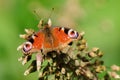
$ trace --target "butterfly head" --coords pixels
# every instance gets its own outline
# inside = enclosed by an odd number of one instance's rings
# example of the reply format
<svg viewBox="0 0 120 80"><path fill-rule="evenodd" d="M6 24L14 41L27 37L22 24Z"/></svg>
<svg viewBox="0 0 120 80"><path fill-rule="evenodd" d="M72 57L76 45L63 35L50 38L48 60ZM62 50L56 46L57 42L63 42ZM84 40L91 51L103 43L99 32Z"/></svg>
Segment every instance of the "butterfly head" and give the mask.
<svg viewBox="0 0 120 80"><path fill-rule="evenodd" d="M49 18L47 22L43 22L45 21L41 19L39 22L38 27L38 28L45 27L43 28L50 27L52 26L52 22L50 18Z"/></svg>

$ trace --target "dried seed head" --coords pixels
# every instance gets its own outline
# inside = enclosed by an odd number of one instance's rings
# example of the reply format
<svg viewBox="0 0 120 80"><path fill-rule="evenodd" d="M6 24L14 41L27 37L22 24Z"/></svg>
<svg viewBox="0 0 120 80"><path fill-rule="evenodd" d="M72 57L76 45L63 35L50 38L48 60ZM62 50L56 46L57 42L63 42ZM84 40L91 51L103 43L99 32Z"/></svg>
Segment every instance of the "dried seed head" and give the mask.
<svg viewBox="0 0 120 80"><path fill-rule="evenodd" d="M52 67L49 67L49 72L53 72L53 71Z"/></svg>
<svg viewBox="0 0 120 80"><path fill-rule="evenodd" d="M25 39L27 39L29 35L27 34L20 34L20 36L19 34L20 38Z"/></svg>
<svg viewBox="0 0 120 80"><path fill-rule="evenodd" d="M101 65L100 66L96 66L95 72L96 71L98 73L99 73L106 70L106 67Z"/></svg>
<svg viewBox="0 0 120 80"><path fill-rule="evenodd" d="M60 72L56 72L56 77L60 77Z"/></svg>
<svg viewBox="0 0 120 80"><path fill-rule="evenodd" d="M78 48L78 50L83 51L86 47L86 45L80 45Z"/></svg>
<svg viewBox="0 0 120 80"><path fill-rule="evenodd" d="M23 65L25 65L27 62L27 55L24 59L23 57L22 64Z"/></svg>
<svg viewBox="0 0 120 80"><path fill-rule="evenodd" d="M81 68L82 67L83 67L87 65L87 62L80 61Z"/></svg>
<svg viewBox="0 0 120 80"><path fill-rule="evenodd" d="M19 60L17 61L22 61L24 59L21 57L17 59Z"/></svg>
<svg viewBox="0 0 120 80"><path fill-rule="evenodd" d="M56 66L57 63L55 62L54 61L53 66Z"/></svg>
<svg viewBox="0 0 120 80"><path fill-rule="evenodd" d="M22 65L24 65L31 59L31 55L25 55L21 57L17 60L20 61L22 62Z"/></svg>
<svg viewBox="0 0 120 80"><path fill-rule="evenodd" d="M120 67L116 65L112 65L111 68L113 71L120 71Z"/></svg>
<svg viewBox="0 0 120 80"><path fill-rule="evenodd" d="M67 79L70 80L71 76L70 73L67 73Z"/></svg>
<svg viewBox="0 0 120 80"><path fill-rule="evenodd" d="M80 70L78 69L75 70L76 75L80 75Z"/></svg>
<svg viewBox="0 0 120 80"><path fill-rule="evenodd" d="M92 51L88 53L88 56L93 58L97 56L97 55L93 52Z"/></svg>
<svg viewBox="0 0 120 80"><path fill-rule="evenodd" d="M73 79L73 75L75 75L75 78L93 80L98 80L98 78L97 73L105 70L105 66L103 66L103 61L100 61L101 56L103 55L99 48L93 48L88 54L87 44L86 40L83 38L84 34L84 32L82 32L79 34L79 38L75 41L77 42L73 42L73 46L75 47L69 46L63 49L62 51L58 50L50 52L45 52L47 53L46 55L42 54L42 58L43 59L42 61L39 59L38 58L41 58L40 56L36 57L36 61L33 63L37 63L35 64L31 64L25 72L24 75L27 75L37 70L40 70L39 76L39 80L41 80L49 78L49 75L54 75L54 78L57 80L69 80ZM21 38L28 40L31 38L33 39L35 38L34 34L34 30L29 29L25 29L25 32L28 34L20 35ZM30 59L28 55L28 54L23 54L27 56L24 56L19 59L19 61L21 61L23 65L27 63ZM49 28L52 25L50 20L48 20L48 24L46 24ZM43 21L40 21L38 27L43 27ZM114 70L120 70L118 67L114 66L113 69ZM17 50L19 50L23 48L23 45L20 45ZM30 54L31 56L32 54L32 53Z"/></svg>
<svg viewBox="0 0 120 80"><path fill-rule="evenodd" d="M103 54L100 50L97 55L99 56L97 57L102 57L103 55Z"/></svg>
<svg viewBox="0 0 120 80"><path fill-rule="evenodd" d="M23 44L19 46L18 46L17 50L21 50L23 48L24 44Z"/></svg>
<svg viewBox="0 0 120 80"><path fill-rule="evenodd" d="M61 71L62 74L65 74L66 72L65 68L62 68Z"/></svg>
<svg viewBox="0 0 120 80"><path fill-rule="evenodd" d="M120 75L119 75L115 72L108 72L108 73L111 77L116 79L120 79Z"/></svg>
<svg viewBox="0 0 120 80"><path fill-rule="evenodd" d="M32 29L25 29L25 32L29 35L33 34L34 32L34 30Z"/></svg>
<svg viewBox="0 0 120 80"><path fill-rule="evenodd" d="M26 70L24 73L25 77L26 76L29 74L29 70Z"/></svg>
<svg viewBox="0 0 120 80"><path fill-rule="evenodd" d="M75 66L80 66L80 64L79 60L75 60Z"/></svg>
<svg viewBox="0 0 120 80"><path fill-rule="evenodd" d="M83 31L79 34L82 36L84 36L85 32Z"/></svg>
<svg viewBox="0 0 120 80"><path fill-rule="evenodd" d="M96 53L100 52L99 51L99 48L93 48L92 51Z"/></svg>
<svg viewBox="0 0 120 80"><path fill-rule="evenodd" d="M43 76L43 72L41 72L43 71L39 72L39 78L42 78Z"/></svg>
<svg viewBox="0 0 120 80"><path fill-rule="evenodd" d="M81 44L82 44L86 45L86 41L87 40L83 39L81 40Z"/></svg>
<svg viewBox="0 0 120 80"><path fill-rule="evenodd" d="M94 63L94 65L99 66L99 65L103 65L104 63L104 62L100 60L96 60Z"/></svg>
<svg viewBox="0 0 120 80"><path fill-rule="evenodd" d="M77 39L78 39L78 41L83 39L84 33L86 32L82 32L80 33L79 34L79 35Z"/></svg>
<svg viewBox="0 0 120 80"><path fill-rule="evenodd" d="M31 73L36 71L37 70L36 65L36 60L34 60L34 62L33 60L31 64L24 73L25 76Z"/></svg>
<svg viewBox="0 0 120 80"><path fill-rule="evenodd" d="M90 70L86 70L85 73L85 74L89 79L93 79L94 75L92 74Z"/></svg>

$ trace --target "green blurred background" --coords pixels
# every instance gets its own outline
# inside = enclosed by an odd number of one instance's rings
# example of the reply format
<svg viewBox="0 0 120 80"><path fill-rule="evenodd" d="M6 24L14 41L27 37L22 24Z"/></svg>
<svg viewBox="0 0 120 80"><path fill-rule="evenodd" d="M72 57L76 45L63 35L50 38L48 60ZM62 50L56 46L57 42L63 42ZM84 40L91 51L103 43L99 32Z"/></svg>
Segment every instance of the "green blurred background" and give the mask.
<svg viewBox="0 0 120 80"><path fill-rule="evenodd" d="M87 39L88 45L90 49L93 47L99 47L104 53L104 57L102 58L105 62L105 65L110 66L113 64L115 64L119 65L120 61L120 41L119 43L120 37L120 9L120 0L58 0L8 0L0 0L0 51L0 80L37 80L38 74L38 72L33 73L27 76L24 76L23 74L29 63L27 65L23 66L22 65L17 59L22 55L21 52L16 50L17 46L21 44L21 43L25 41L19 38L19 34L24 33L24 29L27 28L31 28L37 30L38 30L36 26L41 18L48 18L52 10L50 9L55 8L51 17L54 26L55 25L64 26L73 28L78 31L85 31L85 38Z"/></svg>

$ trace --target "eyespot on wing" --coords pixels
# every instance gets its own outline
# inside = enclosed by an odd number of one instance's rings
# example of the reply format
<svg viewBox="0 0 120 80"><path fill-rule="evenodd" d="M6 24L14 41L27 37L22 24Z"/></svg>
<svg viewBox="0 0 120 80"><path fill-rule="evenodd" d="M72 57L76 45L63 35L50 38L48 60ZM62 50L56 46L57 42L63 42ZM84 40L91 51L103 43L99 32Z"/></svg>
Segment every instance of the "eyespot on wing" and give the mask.
<svg viewBox="0 0 120 80"><path fill-rule="evenodd" d="M23 46L23 52L25 53L29 52L32 48L32 43L30 42L25 42L25 44Z"/></svg>

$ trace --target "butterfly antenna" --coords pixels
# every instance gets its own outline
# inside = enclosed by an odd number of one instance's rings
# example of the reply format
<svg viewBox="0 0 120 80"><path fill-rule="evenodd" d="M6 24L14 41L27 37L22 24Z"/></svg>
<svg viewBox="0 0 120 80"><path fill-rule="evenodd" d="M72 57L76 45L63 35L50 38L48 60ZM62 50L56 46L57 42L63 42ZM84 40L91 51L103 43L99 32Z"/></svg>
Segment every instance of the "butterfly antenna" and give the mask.
<svg viewBox="0 0 120 80"><path fill-rule="evenodd" d="M48 24L49 28L52 24L51 19L50 18L53 13L54 9L53 7L51 11L51 12L47 19L48 19L46 23L46 20L45 23L43 19L42 18L39 22L38 27L39 29L44 28L42 27L46 24ZM34 10L34 12L36 15L37 16L40 18L40 17L37 10Z"/></svg>
<svg viewBox="0 0 120 80"><path fill-rule="evenodd" d="M50 14L48 17L49 20L52 15L54 10L54 9L53 7Z"/></svg>
<svg viewBox="0 0 120 80"><path fill-rule="evenodd" d="M33 11L36 16L40 19L39 11L35 10Z"/></svg>
<svg viewBox="0 0 120 80"><path fill-rule="evenodd" d="M44 20L42 18L39 22L38 27L40 30L44 25ZM34 9L34 14L40 19L39 11L35 10Z"/></svg>
<svg viewBox="0 0 120 80"><path fill-rule="evenodd" d="M53 13L54 9L53 7L50 14L48 17L48 23L47 21L48 27L51 27L52 23L51 19L50 18Z"/></svg>

